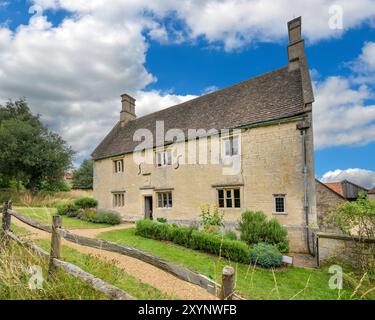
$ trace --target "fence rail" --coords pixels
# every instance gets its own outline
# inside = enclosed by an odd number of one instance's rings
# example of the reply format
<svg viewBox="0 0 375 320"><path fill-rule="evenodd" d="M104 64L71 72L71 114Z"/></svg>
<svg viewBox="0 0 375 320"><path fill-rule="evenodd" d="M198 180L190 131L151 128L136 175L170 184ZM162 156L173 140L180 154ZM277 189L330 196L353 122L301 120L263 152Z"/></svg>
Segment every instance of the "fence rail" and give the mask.
<svg viewBox="0 0 375 320"><path fill-rule="evenodd" d="M10 239L30 249L41 258L48 259L50 263L48 272L51 276L57 269L61 269L73 276L85 282L94 289L107 295L110 299L123 300L135 300L135 298L122 290L104 281L85 271L79 267L73 264L60 260L60 241L55 241L61 236L56 232L58 225L56 221L61 220L59 216L53 217L54 224L50 226L34 221L27 217L26 217L19 213L12 210L11 202L6 202L2 208L3 216L3 220L1 232L1 242L6 246ZM22 239L15 234L10 230L11 220L11 215L28 225L52 234L51 241L51 254L49 254L44 250L33 243Z"/></svg>
<svg viewBox="0 0 375 320"><path fill-rule="evenodd" d="M223 271L222 280L223 286L205 276L181 266L175 265L151 254L129 246L113 242L80 236L61 228L61 217L57 216L57 220L52 220L59 225L50 225L35 221L15 211L6 203L3 209L3 234L10 236L10 238L20 243L20 239L10 232L7 222L10 227L10 217L13 216L22 222L32 227L52 234L51 241L51 254L49 255L45 251L42 255L46 258L45 253L50 261L50 269L56 267L60 268L92 285L96 290L95 283L99 289L103 288L104 282L87 273L78 267L59 260L59 255L60 237L70 242L80 245L102 250L116 253L137 259L154 266L173 275L182 280L197 285L223 300L244 300L234 292L234 285L235 273L231 271L232 267L225 267ZM119 295L112 285L106 284L108 288L105 293L115 298L121 298L134 299L134 298L117 288L124 293ZM43 250L30 243L23 241L22 244L28 246L35 251ZM4 220L6 222L4 230Z"/></svg>

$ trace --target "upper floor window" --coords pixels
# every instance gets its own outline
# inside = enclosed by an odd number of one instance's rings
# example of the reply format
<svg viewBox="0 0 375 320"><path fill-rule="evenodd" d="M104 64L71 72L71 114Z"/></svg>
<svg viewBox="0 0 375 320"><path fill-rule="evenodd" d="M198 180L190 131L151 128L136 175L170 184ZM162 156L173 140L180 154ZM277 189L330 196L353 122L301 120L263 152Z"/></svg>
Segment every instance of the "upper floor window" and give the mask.
<svg viewBox="0 0 375 320"><path fill-rule="evenodd" d="M285 199L285 195L274 195L274 213L279 214L286 213L286 206Z"/></svg>
<svg viewBox="0 0 375 320"><path fill-rule="evenodd" d="M124 160L122 159L120 160L115 160L114 163L114 171L115 173L119 173L124 172Z"/></svg>
<svg viewBox="0 0 375 320"><path fill-rule="evenodd" d="M241 204L240 189L236 188L232 188L234 189L218 189L218 203L220 208L240 208Z"/></svg>
<svg viewBox="0 0 375 320"><path fill-rule="evenodd" d="M160 167L171 165L172 165L172 151L170 150L167 150L163 151L158 151L156 154L156 156L157 166Z"/></svg>
<svg viewBox="0 0 375 320"><path fill-rule="evenodd" d="M224 145L224 156L235 156L239 155L239 137L237 136L230 136L232 137L225 138L223 139Z"/></svg>
<svg viewBox="0 0 375 320"><path fill-rule="evenodd" d="M173 204L172 196L172 192L159 192L158 195L158 208L172 208Z"/></svg>

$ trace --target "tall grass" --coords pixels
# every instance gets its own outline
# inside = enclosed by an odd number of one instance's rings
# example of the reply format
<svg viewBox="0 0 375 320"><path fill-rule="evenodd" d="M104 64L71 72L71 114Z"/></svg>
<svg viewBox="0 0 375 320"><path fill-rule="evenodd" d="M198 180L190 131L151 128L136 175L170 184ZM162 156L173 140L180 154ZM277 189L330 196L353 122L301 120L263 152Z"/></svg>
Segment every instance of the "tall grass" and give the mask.
<svg viewBox="0 0 375 320"><path fill-rule="evenodd" d="M37 256L27 249L15 243L11 242L5 247L1 245L0 250L0 300L76 300L106 299L106 296L97 292L78 279L74 278L66 273L58 270L54 276L47 281L47 272L48 268L47 261ZM39 266L42 268L44 281L41 289L33 289L29 287L29 282L32 275L29 271L31 266Z"/></svg>
<svg viewBox="0 0 375 320"><path fill-rule="evenodd" d="M81 197L92 197L92 190L74 190L67 192L59 192L55 193L43 191L32 193L29 191L19 191L7 189L0 189L0 205L6 201L12 200L14 206L31 207L55 207L58 203L62 203L71 201Z"/></svg>

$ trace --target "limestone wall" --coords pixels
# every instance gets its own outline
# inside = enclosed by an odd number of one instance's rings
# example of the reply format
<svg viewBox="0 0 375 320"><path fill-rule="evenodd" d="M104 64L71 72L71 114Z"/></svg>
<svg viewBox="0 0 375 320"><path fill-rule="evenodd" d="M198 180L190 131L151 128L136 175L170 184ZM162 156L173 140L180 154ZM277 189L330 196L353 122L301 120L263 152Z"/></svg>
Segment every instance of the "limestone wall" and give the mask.
<svg viewBox="0 0 375 320"><path fill-rule="evenodd" d="M356 267L360 259L358 239L347 236L342 234L324 233L321 232L317 234L318 238L318 258L321 265L327 262L327 261L340 259L345 260L352 262ZM367 255L375 268L375 239L374 239L365 243L361 244L362 248L361 252Z"/></svg>
<svg viewBox="0 0 375 320"><path fill-rule="evenodd" d="M223 175L223 164L182 164L165 167L157 167L153 165L144 165L138 166L133 160L132 154L124 155L125 172L115 174L113 168L113 159L107 159L95 161L94 170L94 196L98 200L100 209L114 209L120 212L125 220L136 220L144 217L144 196L153 196L153 218L164 217L171 221L198 221L200 213L200 204L217 204L217 190L214 185L235 185L240 188L241 196L241 208L223 210L225 221L230 225L235 225L244 209L261 210L270 218L275 217L284 225L288 227L292 251L306 251L304 222L304 189L302 135L296 128L296 121L277 125L260 127L244 130L241 135L242 163L241 171L234 175ZM157 209L157 190L172 190L173 196L173 209ZM315 191L314 173L312 169L309 175L309 192L311 208L310 221L316 221ZM286 214L274 214L274 194L286 194ZM112 195L113 191L125 191L125 206L121 208L113 208L112 201ZM312 130L308 133L309 160L310 170L313 166ZM210 157L210 147L207 153ZM212 139L221 139L216 137Z"/></svg>
<svg viewBox="0 0 375 320"><path fill-rule="evenodd" d="M336 209L339 205L343 204L347 201L342 197L331 190L319 181L316 181L316 195L317 211L318 225L321 230L329 229L329 225L326 225L324 222L325 219L332 210Z"/></svg>

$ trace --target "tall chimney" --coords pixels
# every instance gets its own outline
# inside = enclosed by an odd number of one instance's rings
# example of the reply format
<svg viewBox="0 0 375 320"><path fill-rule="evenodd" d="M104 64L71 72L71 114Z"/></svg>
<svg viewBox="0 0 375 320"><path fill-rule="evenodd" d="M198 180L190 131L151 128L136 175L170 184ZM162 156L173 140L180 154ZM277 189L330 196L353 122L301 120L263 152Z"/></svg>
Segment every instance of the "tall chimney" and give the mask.
<svg viewBox="0 0 375 320"><path fill-rule="evenodd" d="M301 36L301 16L288 22L288 31L289 39L288 52L289 70L291 71L299 68L301 58L305 57L304 41Z"/></svg>
<svg viewBox="0 0 375 320"><path fill-rule="evenodd" d="M126 123L135 119L136 119L135 108L135 102L136 100L130 96L126 94L123 94L122 96L121 94L122 110L120 113L120 119L121 125L125 125Z"/></svg>

